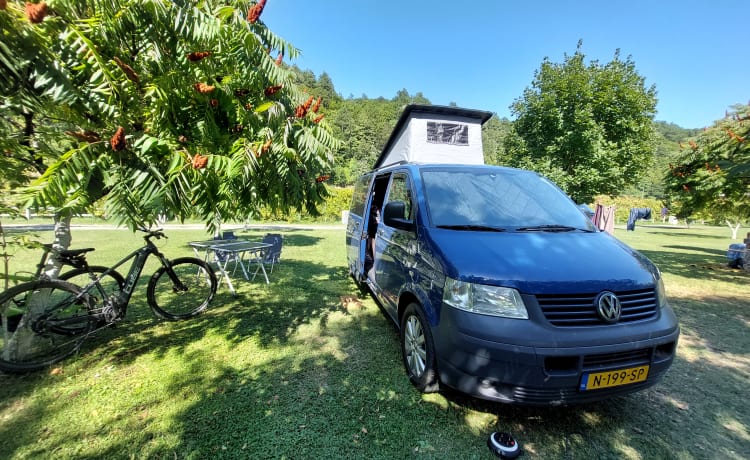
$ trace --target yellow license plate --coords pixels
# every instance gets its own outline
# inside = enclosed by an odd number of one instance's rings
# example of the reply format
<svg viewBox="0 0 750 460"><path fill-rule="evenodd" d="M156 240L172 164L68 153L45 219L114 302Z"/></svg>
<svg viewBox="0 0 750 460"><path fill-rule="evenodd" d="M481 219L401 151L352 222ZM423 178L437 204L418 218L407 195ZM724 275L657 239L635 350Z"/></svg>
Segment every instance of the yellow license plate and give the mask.
<svg viewBox="0 0 750 460"><path fill-rule="evenodd" d="M581 380L580 387L580 391L593 390L630 384L645 381L648 375L649 365L640 366L604 372L584 374Z"/></svg>

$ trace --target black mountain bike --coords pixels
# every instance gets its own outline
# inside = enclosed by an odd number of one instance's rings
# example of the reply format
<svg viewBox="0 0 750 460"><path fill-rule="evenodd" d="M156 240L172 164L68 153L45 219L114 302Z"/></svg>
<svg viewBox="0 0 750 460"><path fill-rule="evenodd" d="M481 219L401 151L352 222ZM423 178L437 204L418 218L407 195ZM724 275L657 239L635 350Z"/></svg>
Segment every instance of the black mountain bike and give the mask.
<svg viewBox="0 0 750 460"><path fill-rule="evenodd" d="M148 282L147 291L148 304L156 315L169 320L178 320L190 318L205 310L215 295L217 282L213 269L201 259L190 257L168 260L150 239L166 237L161 230L146 231L144 246L134 251L112 267L94 276L94 280L83 287L57 279L42 279L20 284L0 294L0 370L17 373L42 369L76 352L84 341L94 332L123 319L134 288L149 256L155 255L161 264ZM118 293L110 295L101 281L132 258L131 265L123 287ZM85 262L85 251L77 255Z"/></svg>

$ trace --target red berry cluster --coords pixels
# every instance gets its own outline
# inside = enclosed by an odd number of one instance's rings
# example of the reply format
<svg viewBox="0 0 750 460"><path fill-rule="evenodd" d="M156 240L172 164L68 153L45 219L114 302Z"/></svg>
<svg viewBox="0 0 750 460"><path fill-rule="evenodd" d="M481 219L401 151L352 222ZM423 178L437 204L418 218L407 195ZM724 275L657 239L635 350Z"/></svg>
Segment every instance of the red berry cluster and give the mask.
<svg viewBox="0 0 750 460"><path fill-rule="evenodd" d="M264 91L265 97L269 97L277 93L283 86L284 85L274 85L276 86L271 86L266 88Z"/></svg>
<svg viewBox="0 0 750 460"><path fill-rule="evenodd" d="M298 118L304 118L306 115L312 104L313 100L313 96L310 96L305 103L299 106L295 109L295 117Z"/></svg>
<svg viewBox="0 0 750 460"><path fill-rule="evenodd" d="M215 90L215 86L206 84L201 82L202 83L197 83L193 86L198 92L202 94L206 94L210 93Z"/></svg>
<svg viewBox="0 0 750 460"><path fill-rule="evenodd" d="M266 0L259 0L257 4L253 5L248 11L248 16L247 20L252 24L256 23L260 17L263 11L264 7L266 3Z"/></svg>
<svg viewBox="0 0 750 460"><path fill-rule="evenodd" d="M726 131L730 137L731 138L741 143L745 141L745 137L741 136L738 135L731 130L730 129L726 129Z"/></svg>
<svg viewBox="0 0 750 460"><path fill-rule="evenodd" d="M120 126L116 131L114 135L110 138L110 144L113 151L121 151L126 148L126 144L124 128Z"/></svg>
<svg viewBox="0 0 750 460"><path fill-rule="evenodd" d="M192 52L187 54L186 56L188 60L192 62L196 62L201 60L213 54L209 51L198 51L196 52Z"/></svg>
<svg viewBox="0 0 750 460"><path fill-rule="evenodd" d="M25 2L25 14L28 20L32 23L37 24L42 22L48 13L48 5L44 2L35 3Z"/></svg>
<svg viewBox="0 0 750 460"><path fill-rule="evenodd" d="M317 113L320 107L322 101L322 97L318 97L315 103L312 107L312 111L316 113Z"/></svg>
<svg viewBox="0 0 750 460"><path fill-rule="evenodd" d="M196 154L192 159L191 163L193 168L196 169L201 169L205 168L207 164L208 158L207 156L203 156L200 154Z"/></svg>

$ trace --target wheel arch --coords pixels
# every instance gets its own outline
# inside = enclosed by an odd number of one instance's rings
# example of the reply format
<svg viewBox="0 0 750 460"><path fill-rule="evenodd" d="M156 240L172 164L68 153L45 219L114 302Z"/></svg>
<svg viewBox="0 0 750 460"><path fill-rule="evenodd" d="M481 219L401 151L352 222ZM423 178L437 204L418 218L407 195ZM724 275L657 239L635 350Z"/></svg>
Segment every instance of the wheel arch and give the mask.
<svg viewBox="0 0 750 460"><path fill-rule="evenodd" d="M400 325L404 313L409 304L414 303L419 305L431 326L437 325L437 313L426 294L414 285L406 285L399 294L398 309L398 322Z"/></svg>

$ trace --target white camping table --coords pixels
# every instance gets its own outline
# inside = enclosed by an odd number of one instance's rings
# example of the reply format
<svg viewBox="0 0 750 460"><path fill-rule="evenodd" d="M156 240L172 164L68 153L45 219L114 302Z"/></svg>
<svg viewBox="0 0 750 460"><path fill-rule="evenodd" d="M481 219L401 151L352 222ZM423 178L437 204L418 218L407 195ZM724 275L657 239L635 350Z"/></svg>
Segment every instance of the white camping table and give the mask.
<svg viewBox="0 0 750 460"><path fill-rule="evenodd" d="M269 284L269 280L262 259L264 249L272 247L272 244L245 240L207 240L190 242L189 244L193 249L197 257L201 258L201 250L203 253L203 260L207 262L210 254L215 253L217 257L215 257L217 265L222 277L226 282L232 294L237 294L232 284L230 274L227 269L229 261L234 261L241 267L245 280L251 280L248 273L250 265L255 263L262 272L264 276L266 283Z"/></svg>

